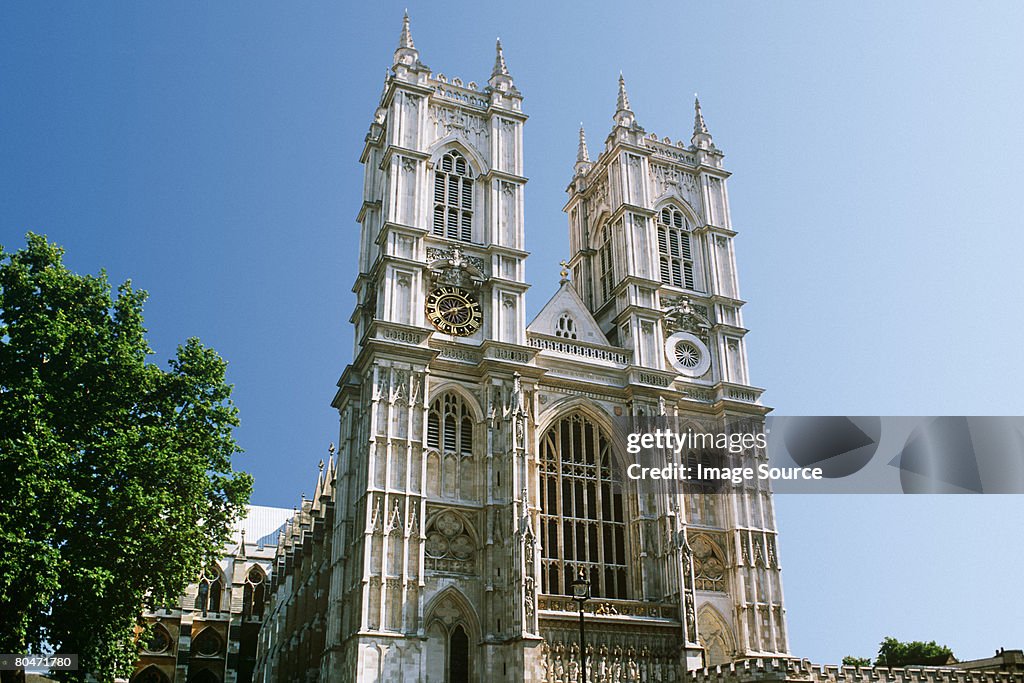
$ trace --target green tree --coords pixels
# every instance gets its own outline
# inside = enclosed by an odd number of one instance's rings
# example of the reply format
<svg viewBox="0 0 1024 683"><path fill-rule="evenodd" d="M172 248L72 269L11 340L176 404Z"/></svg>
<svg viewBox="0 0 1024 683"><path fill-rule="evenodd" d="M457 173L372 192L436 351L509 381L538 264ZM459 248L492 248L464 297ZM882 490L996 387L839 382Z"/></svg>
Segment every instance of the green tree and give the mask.
<svg viewBox="0 0 1024 683"><path fill-rule="evenodd" d="M940 646L934 641L925 642L919 641L902 642L891 636L885 638L880 644L875 664L877 666L883 666L891 668L918 665L941 665L954 655L948 646Z"/></svg>
<svg viewBox="0 0 1024 683"><path fill-rule="evenodd" d="M855 657L855 656L848 655L843 657L842 661L842 665L845 666L866 667L871 665L871 661L870 658Z"/></svg>
<svg viewBox="0 0 1024 683"><path fill-rule="evenodd" d="M231 469L231 457L239 451L232 434L239 421L225 379L226 362L194 338L179 347L167 370L146 361L152 352L146 340L142 312L146 294L124 283L114 298L105 274L80 276L69 271L62 262L63 250L30 233L24 250L0 252L0 653L40 652L48 648L80 655L80 668L106 681L129 672L135 658L134 631L143 607L172 604L225 543L251 492L251 476Z"/></svg>

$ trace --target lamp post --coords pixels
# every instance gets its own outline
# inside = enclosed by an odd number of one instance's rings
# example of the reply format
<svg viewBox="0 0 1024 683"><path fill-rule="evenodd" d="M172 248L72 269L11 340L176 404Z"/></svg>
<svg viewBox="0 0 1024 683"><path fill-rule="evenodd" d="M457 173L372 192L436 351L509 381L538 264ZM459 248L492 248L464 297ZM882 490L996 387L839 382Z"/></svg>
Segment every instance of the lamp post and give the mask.
<svg viewBox="0 0 1024 683"><path fill-rule="evenodd" d="M587 683L585 644L585 634L584 605L586 601L590 599L591 595L590 589L591 585L585 574L584 569L580 568L578 578L572 582L573 597L579 604L580 653L580 666L582 675L581 679L582 683Z"/></svg>

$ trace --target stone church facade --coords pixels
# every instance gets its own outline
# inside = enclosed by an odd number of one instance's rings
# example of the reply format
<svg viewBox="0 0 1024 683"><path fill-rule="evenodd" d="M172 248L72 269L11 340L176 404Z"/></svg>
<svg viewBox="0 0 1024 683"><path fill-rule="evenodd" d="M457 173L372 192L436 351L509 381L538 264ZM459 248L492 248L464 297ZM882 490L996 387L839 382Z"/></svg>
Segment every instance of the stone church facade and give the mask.
<svg viewBox="0 0 1024 683"><path fill-rule="evenodd" d="M333 403L340 417L338 448L278 545L254 680L463 683L487 681L580 682L577 611L570 584L583 573L594 595L586 605L588 681L682 681L688 669L754 657L787 657L789 650L771 493L756 481L729 494L640 492L615 466L614 421L640 415L687 419L764 418L759 389L750 386L727 190L728 172L696 102L694 128L688 144L649 133L637 122L621 76L611 130L592 160L582 129L566 205L571 249L559 288L531 323L526 318L525 250L522 99L499 46L491 76L483 86L434 72L421 61L407 20L366 139L356 291L354 360L342 373Z"/></svg>

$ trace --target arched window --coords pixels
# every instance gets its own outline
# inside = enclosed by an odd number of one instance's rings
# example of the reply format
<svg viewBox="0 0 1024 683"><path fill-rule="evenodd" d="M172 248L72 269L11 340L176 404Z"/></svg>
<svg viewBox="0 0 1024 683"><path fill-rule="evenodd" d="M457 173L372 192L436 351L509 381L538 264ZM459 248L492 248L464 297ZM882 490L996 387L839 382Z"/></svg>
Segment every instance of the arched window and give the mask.
<svg viewBox="0 0 1024 683"><path fill-rule="evenodd" d="M597 248L597 256L598 290L601 295L602 304L610 298L615 282L614 267L612 250L611 233L610 228L606 225L601 228L600 235L600 242Z"/></svg>
<svg viewBox="0 0 1024 683"><path fill-rule="evenodd" d="M627 567L625 501L612 466L612 443L599 426L581 414L572 414L558 420L545 434L541 443L541 525L543 552L542 591L551 594L570 594L572 583L583 569L589 578L594 597L627 598Z"/></svg>
<svg viewBox="0 0 1024 683"><path fill-rule="evenodd" d="M660 261L660 275L662 283L693 290L695 286L693 258L691 248L689 226L682 212L675 207L666 207L661 211L658 224L658 242Z"/></svg>
<svg viewBox="0 0 1024 683"><path fill-rule="evenodd" d="M198 594L196 602L196 609L205 614L209 612L219 612L221 608L221 599L223 588L223 583L220 576L220 572L215 568L211 567L206 570L200 580Z"/></svg>
<svg viewBox="0 0 1024 683"><path fill-rule="evenodd" d="M255 566L249 570L243 590L243 616L249 616L262 617L264 608L266 587L265 575L259 567Z"/></svg>
<svg viewBox="0 0 1024 683"><path fill-rule="evenodd" d="M468 242L472 241L473 183L470 166L465 158L458 152L452 149L440 159L435 168L434 193L433 235Z"/></svg>
<svg viewBox="0 0 1024 683"><path fill-rule="evenodd" d="M131 679L131 683L169 683L169 677L162 671L153 664L134 675Z"/></svg>
<svg viewBox="0 0 1024 683"><path fill-rule="evenodd" d="M167 652L171 646L172 642L170 634L165 627L160 624L155 624L150 636L146 641L143 646L146 651L150 653L159 654Z"/></svg>
<svg viewBox="0 0 1024 683"><path fill-rule="evenodd" d="M222 640L213 628L209 627L201 631L192 641L192 655L195 656L211 657L219 655L222 649Z"/></svg>
<svg viewBox="0 0 1024 683"><path fill-rule="evenodd" d="M220 677L208 668L204 668L188 678L188 683L220 683Z"/></svg>
<svg viewBox="0 0 1024 683"><path fill-rule="evenodd" d="M472 420L470 412L458 395L449 393L432 401L428 416L427 439L427 446L447 452L472 455Z"/></svg>
<svg viewBox="0 0 1024 683"><path fill-rule="evenodd" d="M557 321L555 331L555 336L571 339L577 339L576 325L574 319L567 313L563 313Z"/></svg>

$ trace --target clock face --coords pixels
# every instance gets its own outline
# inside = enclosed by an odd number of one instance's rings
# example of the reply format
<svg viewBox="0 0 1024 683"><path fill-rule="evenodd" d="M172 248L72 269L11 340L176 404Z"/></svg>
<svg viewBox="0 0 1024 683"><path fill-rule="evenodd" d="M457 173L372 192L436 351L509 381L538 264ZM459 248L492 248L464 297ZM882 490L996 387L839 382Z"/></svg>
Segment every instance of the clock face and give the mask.
<svg viewBox="0 0 1024 683"><path fill-rule="evenodd" d="M445 286L433 290L427 295L425 310L427 318L436 329L442 332L458 336L468 336L473 334L482 326L483 316L479 302L469 293L457 287Z"/></svg>

